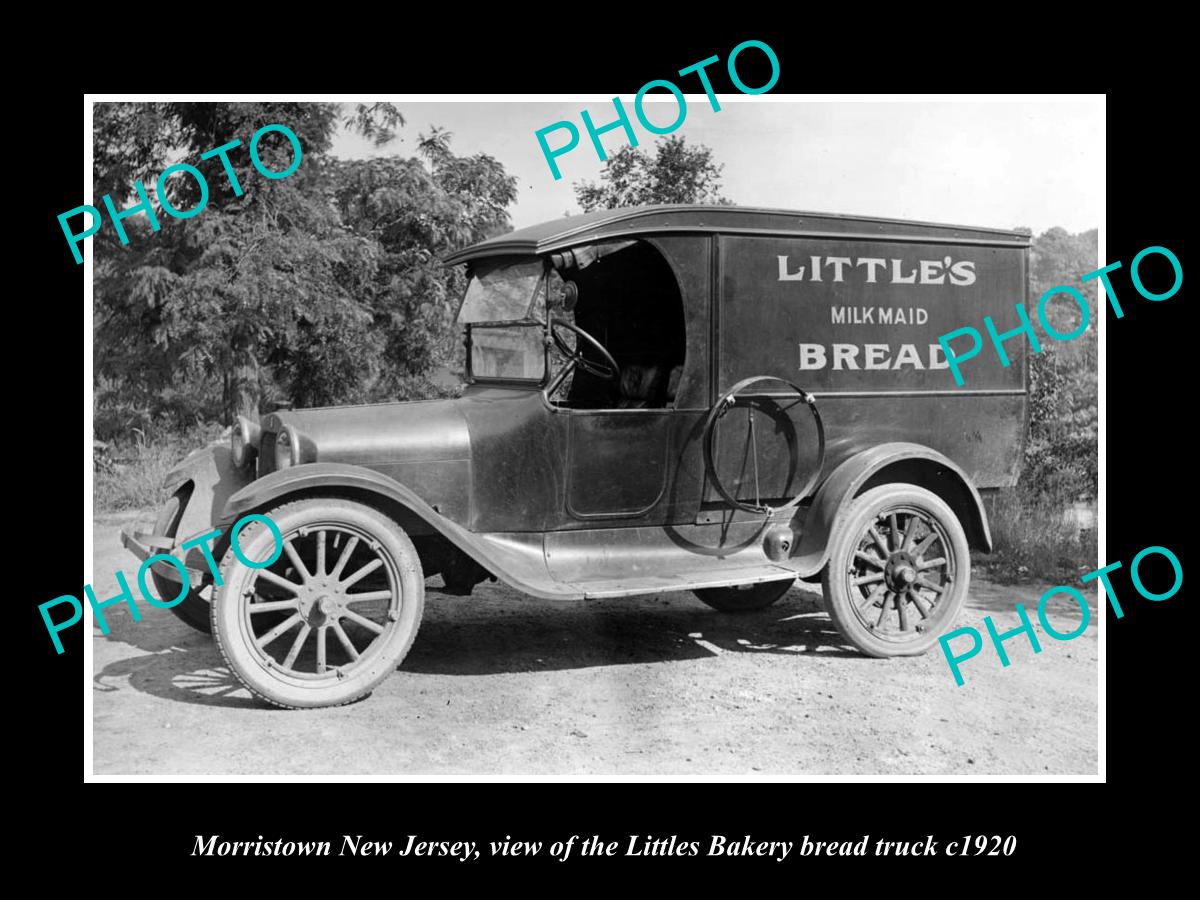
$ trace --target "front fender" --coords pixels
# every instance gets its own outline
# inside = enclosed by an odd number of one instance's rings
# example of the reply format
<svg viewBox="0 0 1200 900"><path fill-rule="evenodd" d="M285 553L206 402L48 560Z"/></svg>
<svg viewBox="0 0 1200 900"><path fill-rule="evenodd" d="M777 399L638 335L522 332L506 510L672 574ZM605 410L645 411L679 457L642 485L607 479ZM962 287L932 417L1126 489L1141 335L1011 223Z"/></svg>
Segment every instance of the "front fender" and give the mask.
<svg viewBox="0 0 1200 900"><path fill-rule="evenodd" d="M312 463L277 471L254 481L228 499L219 524L223 531L248 512L268 509L292 498L330 494L348 495L381 505L409 534L439 534L485 569L519 590L535 596L555 599L576 594L573 588L556 584L546 570L540 535L531 543L512 540L512 536L480 535L471 532L441 514L410 489L386 475L375 470L342 463Z"/></svg>
<svg viewBox="0 0 1200 900"><path fill-rule="evenodd" d="M163 487L167 494L177 499L179 505L173 506L170 501L161 509L154 525L132 522L122 529L121 542L141 561L156 553L172 554L183 561L194 585L210 583L211 576L203 550L198 546L180 552L180 546L195 537L211 532L221 517L227 501L250 482L251 474L233 465L231 448L224 441L217 441L191 453L165 475ZM172 581L179 582L178 569L161 562L154 565L156 573Z"/></svg>
<svg viewBox="0 0 1200 900"><path fill-rule="evenodd" d="M436 528L436 520L446 521L438 512L410 489L386 475L373 469L342 463L310 463L275 471L251 482L228 498L223 508L218 526L223 528L247 513L265 507L273 506L293 495L326 493L340 489L379 495L410 510L424 522Z"/></svg>
<svg viewBox="0 0 1200 900"><path fill-rule="evenodd" d="M233 464L232 453L227 441L215 442L204 448L194 451L167 474L164 484L166 491L173 495L185 490L186 494L180 501L186 505L183 514L174 532L176 545L182 543L189 538L212 530L221 520L222 513L229 499L252 482L252 472L237 467Z"/></svg>
<svg viewBox="0 0 1200 900"><path fill-rule="evenodd" d="M876 446L848 458L823 482L803 522L802 535L793 557L802 575L815 574L824 566L841 510L852 499L866 489L886 482L906 482L923 487L941 496L955 512L963 526L971 547L987 552L991 552L992 544L986 514L980 495L964 471L944 455L924 445L902 442L893 442Z"/></svg>

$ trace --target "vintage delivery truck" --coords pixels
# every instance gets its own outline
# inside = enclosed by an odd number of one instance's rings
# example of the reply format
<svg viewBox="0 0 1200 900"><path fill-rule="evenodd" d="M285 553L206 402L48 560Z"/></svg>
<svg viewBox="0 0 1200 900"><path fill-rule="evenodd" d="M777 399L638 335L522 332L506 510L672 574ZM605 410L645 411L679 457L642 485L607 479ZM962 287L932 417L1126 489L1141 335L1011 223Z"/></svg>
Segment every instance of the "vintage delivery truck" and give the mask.
<svg viewBox="0 0 1200 900"><path fill-rule="evenodd" d="M781 598L798 579L820 579L828 613L849 645L873 657L924 653L952 625L969 589L970 549L991 550L982 492L1016 482L1027 416L1024 341L1009 341L1010 365L978 357L966 387L955 387L937 336L991 314L1002 331L1017 325L1014 303L1027 299L1028 237L1012 231L822 214L730 207L661 206L597 212L518 230L450 254L445 264L465 264L469 279L459 314L467 349L466 388L459 399L281 411L236 423L230 444L195 452L167 477L171 498L152 529L127 531L123 540L138 557L168 551L184 559L194 588L173 609L187 623L212 632L233 673L258 697L284 707L343 704L367 693L403 660L421 623L426 579L440 575L447 593L466 594L483 579L499 579L530 596L566 600L687 591L721 612L758 610ZM178 570L160 561L153 578L167 598L182 593ZM237 535L240 554L229 551L229 526L250 512L268 516L280 535L256 520ZM217 528L218 579L191 540Z"/></svg>

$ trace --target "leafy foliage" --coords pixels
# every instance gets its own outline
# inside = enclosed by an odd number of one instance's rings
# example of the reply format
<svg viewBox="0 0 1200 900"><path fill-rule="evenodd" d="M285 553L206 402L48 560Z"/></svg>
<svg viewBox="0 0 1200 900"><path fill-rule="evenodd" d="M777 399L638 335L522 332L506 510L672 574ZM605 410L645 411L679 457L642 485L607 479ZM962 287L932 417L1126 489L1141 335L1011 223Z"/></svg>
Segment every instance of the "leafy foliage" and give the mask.
<svg viewBox="0 0 1200 900"><path fill-rule="evenodd" d="M1081 285L1080 276L1097 268L1097 233L1095 229L1074 235L1057 226L1034 238L1031 255L1030 319L1036 320L1036 306L1044 292L1062 284L1078 288L1088 300L1090 325L1081 336L1071 341L1042 340L1042 352L1029 355L1030 421L1020 488L1031 499L1068 503L1097 497L1097 446L1098 422L1097 351L1098 293L1094 282ZM1079 326L1080 308L1064 294L1049 302L1046 315L1057 333L1071 333Z"/></svg>
<svg viewBox="0 0 1200 900"><path fill-rule="evenodd" d="M702 145L690 147L681 136L671 136L656 143L653 156L633 146L625 146L606 160L598 182L579 182L574 185L577 202L584 211L664 203L709 204L725 205L730 202L719 193L723 165L713 162L711 149Z"/></svg>
<svg viewBox="0 0 1200 900"><path fill-rule="evenodd" d="M419 139L422 159L382 158L344 162L328 153L338 127L352 128L382 146L404 119L391 104L360 105L348 112L334 103L133 103L95 106L95 183L99 194L110 193L118 209L138 203L132 180L153 180L170 163L184 161L203 171L210 193L203 213L185 220L171 218L154 202L161 230L154 233L144 213L123 220L130 243L123 247L109 222L95 237L96 434L103 439L158 422L230 421L234 413L279 404L314 405L427 395L433 388L428 373L457 351L453 314L463 275L436 262L445 252L510 229L507 207L516 199L515 180L490 156L455 157L448 133L437 130ZM300 139L303 155L299 169L284 179L265 179L252 166L247 145L253 132L271 122L287 125ZM167 180L167 199L175 209L190 210L202 199L197 181L183 172ZM258 151L266 169L286 170L293 152L284 134L264 135ZM242 195L238 196L219 159L201 160L199 154L235 139L243 143L227 153Z"/></svg>
<svg viewBox="0 0 1200 900"><path fill-rule="evenodd" d="M1097 346L1098 296L1095 286L1081 284L1080 276L1097 268L1097 232L1093 230L1073 235L1056 226L1032 241L1029 317L1036 321L1038 301L1046 291L1063 284L1077 288L1087 297L1090 325L1080 337L1064 342L1047 337L1041 341L1042 352L1029 354L1029 426L1021 477L1015 489L1001 491L989 499L989 519L995 552L976 561L987 566L992 577L1002 581L1022 581L1032 578L1067 584L1096 565L1095 501L1097 494ZM1052 328L1065 335L1079 326L1080 308L1065 295L1051 300L1046 311Z"/></svg>

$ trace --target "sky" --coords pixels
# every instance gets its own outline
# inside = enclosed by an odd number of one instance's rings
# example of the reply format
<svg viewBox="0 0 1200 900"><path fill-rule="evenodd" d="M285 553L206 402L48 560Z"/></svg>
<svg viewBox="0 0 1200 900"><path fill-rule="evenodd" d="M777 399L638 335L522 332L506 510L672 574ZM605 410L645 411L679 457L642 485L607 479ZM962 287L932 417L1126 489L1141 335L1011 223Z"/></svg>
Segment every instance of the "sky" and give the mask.
<svg viewBox="0 0 1200 900"><path fill-rule="evenodd" d="M899 218L1000 228L1030 227L1036 234L1057 225L1075 233L1102 225L1104 213L1105 121L1103 98L997 101L827 102L719 95L719 112L701 95L687 95L687 116L674 134L711 148L716 162L724 164L723 194L738 205ZM453 133L452 150L459 155L490 153L518 178L519 200L510 210L516 228L579 212L571 186L576 181L597 179L602 167L581 121L580 110L587 109L598 127L616 118L611 98L582 101L523 102L396 102L407 122L392 143L378 149L359 136L344 132L334 141L334 153L343 158L415 154L418 135L436 125ZM535 137L535 131L561 120L573 121L582 136L575 149L557 158L563 177L555 181ZM663 103L646 101L648 119L666 125L679 113L670 97ZM657 137L641 127L633 113L632 97L622 97L642 148L652 151ZM610 154L629 141L619 128L601 137ZM547 136L552 148L567 140L565 130Z"/></svg>

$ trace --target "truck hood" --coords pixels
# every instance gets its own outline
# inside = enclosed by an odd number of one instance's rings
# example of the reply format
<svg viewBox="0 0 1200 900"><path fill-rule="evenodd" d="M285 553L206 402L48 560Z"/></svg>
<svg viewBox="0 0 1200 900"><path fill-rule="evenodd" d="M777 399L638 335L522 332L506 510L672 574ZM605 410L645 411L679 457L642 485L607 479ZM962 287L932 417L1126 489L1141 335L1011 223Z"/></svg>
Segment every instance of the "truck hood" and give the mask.
<svg viewBox="0 0 1200 900"><path fill-rule="evenodd" d="M260 421L266 450L266 435L280 432L284 425L290 425L300 439L303 462L335 462L376 466L404 462L468 460L470 456L469 430L459 400L450 399L332 407L282 411L263 416Z"/></svg>

